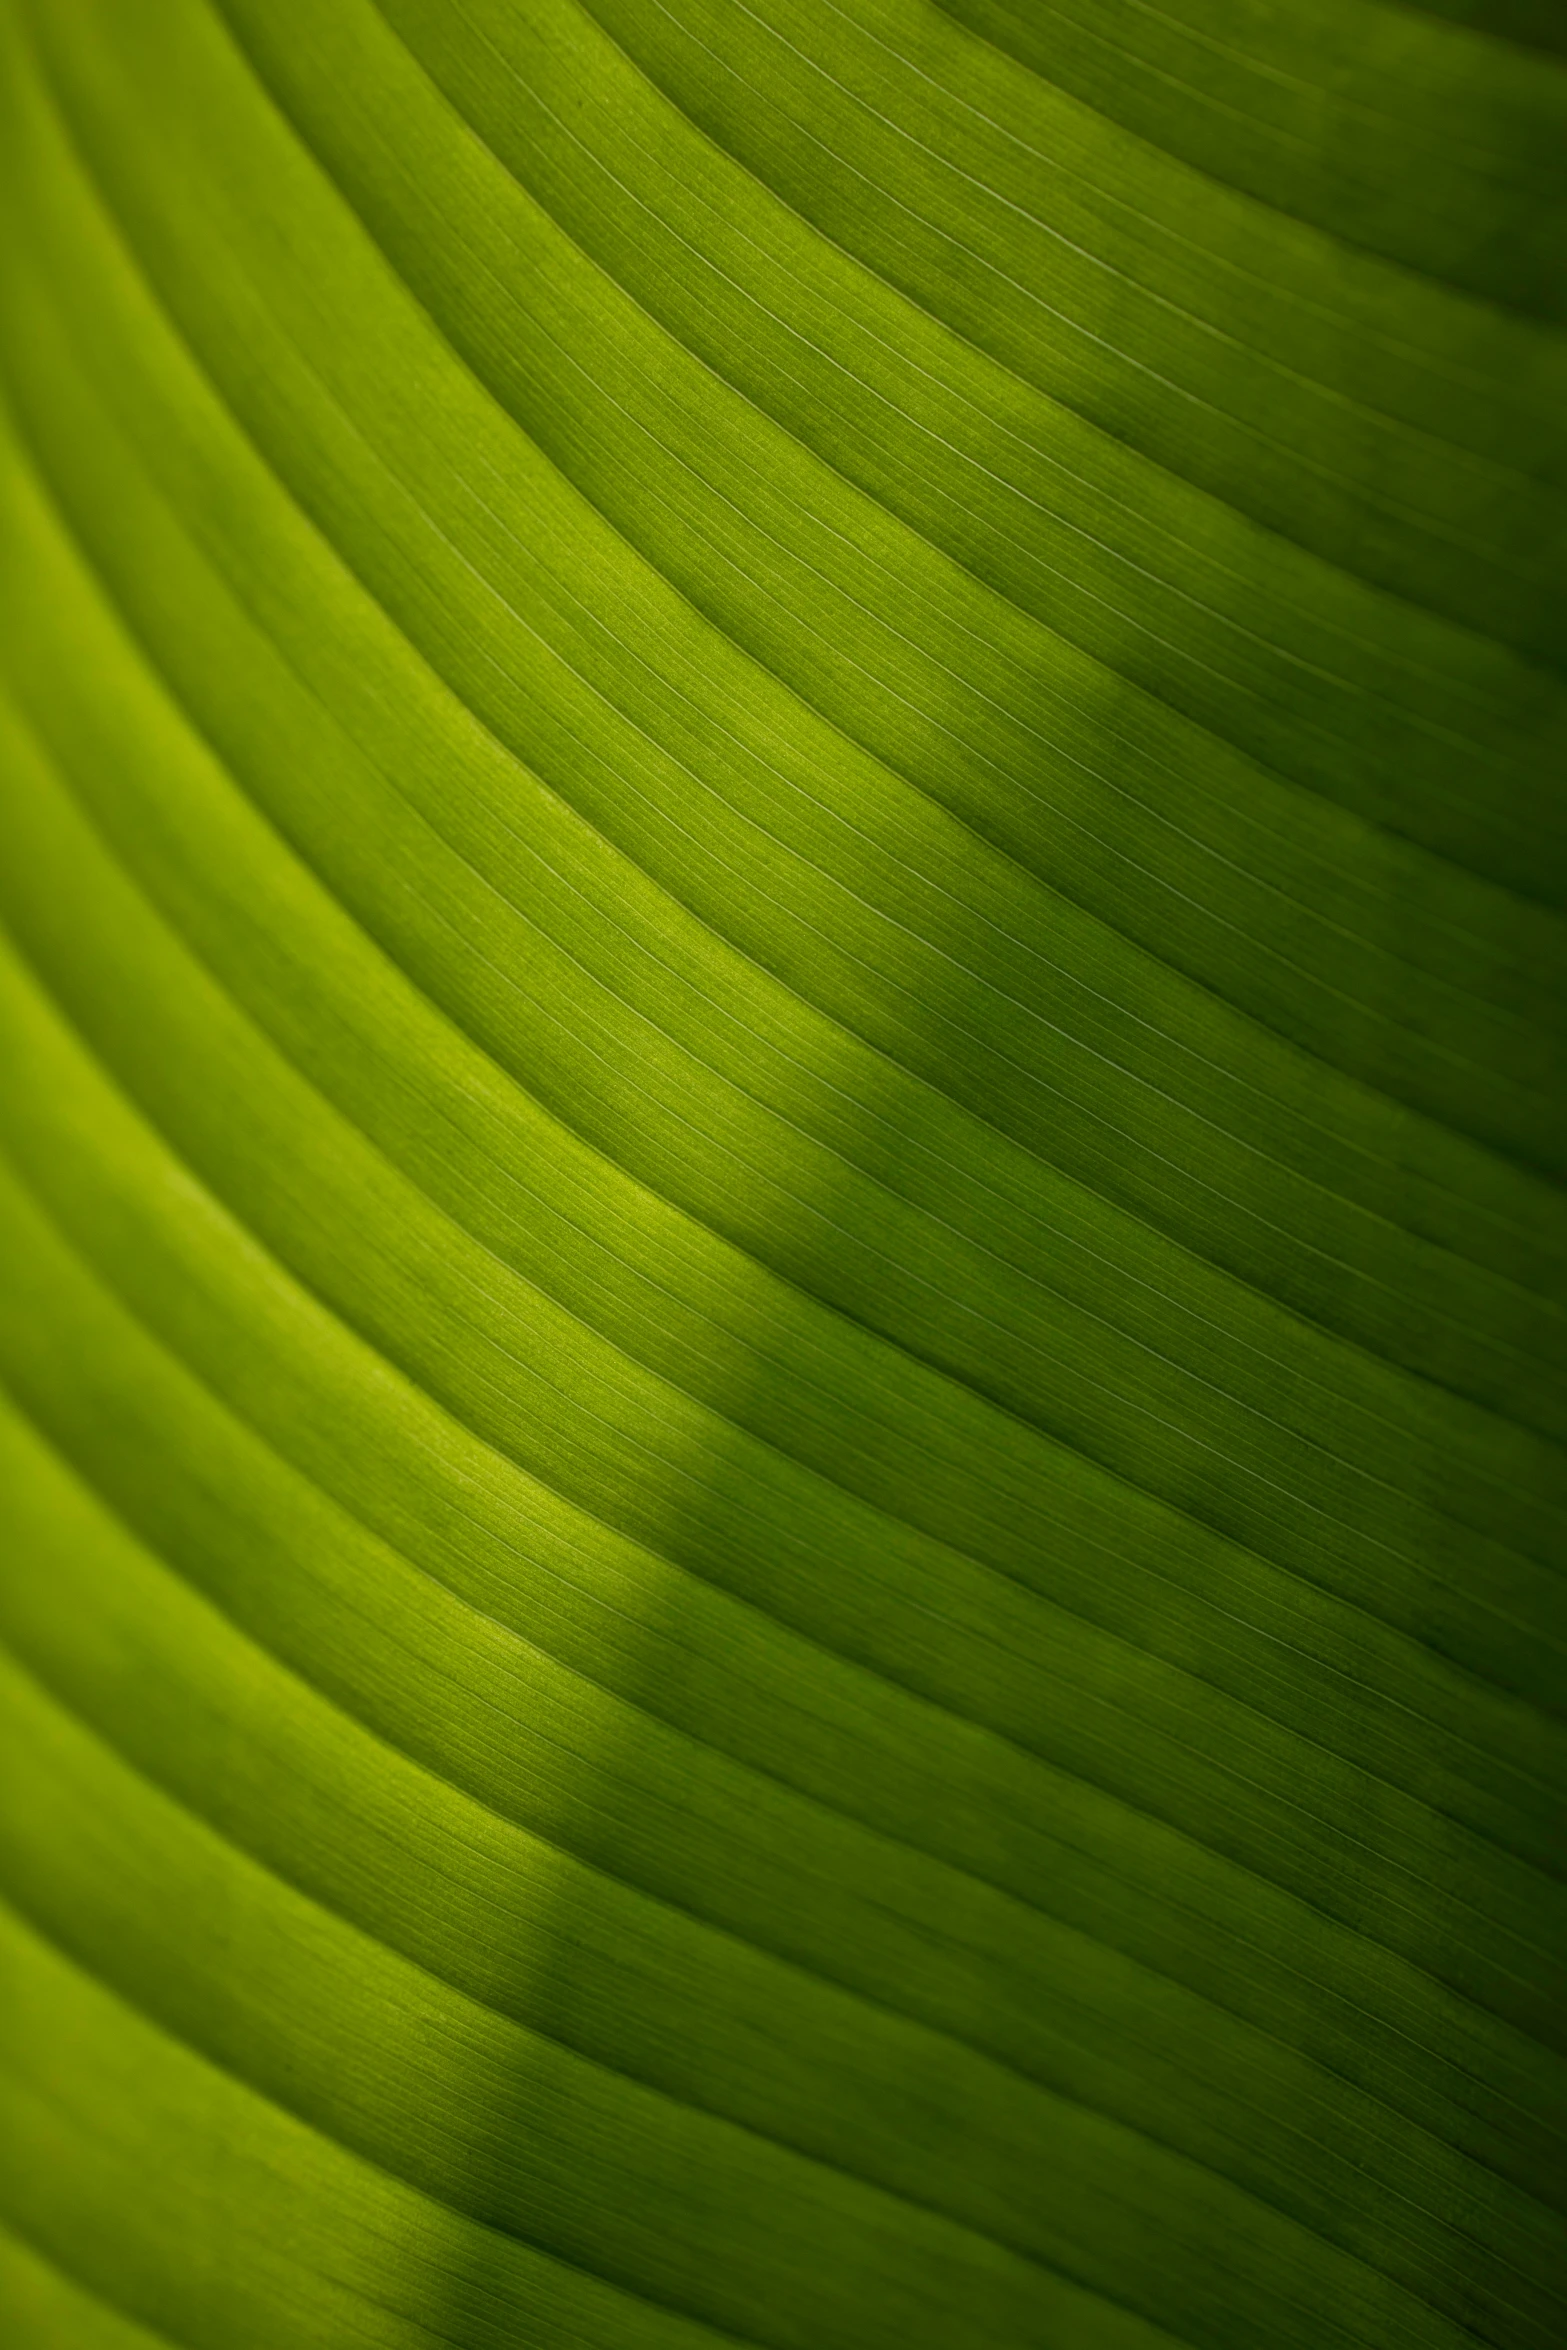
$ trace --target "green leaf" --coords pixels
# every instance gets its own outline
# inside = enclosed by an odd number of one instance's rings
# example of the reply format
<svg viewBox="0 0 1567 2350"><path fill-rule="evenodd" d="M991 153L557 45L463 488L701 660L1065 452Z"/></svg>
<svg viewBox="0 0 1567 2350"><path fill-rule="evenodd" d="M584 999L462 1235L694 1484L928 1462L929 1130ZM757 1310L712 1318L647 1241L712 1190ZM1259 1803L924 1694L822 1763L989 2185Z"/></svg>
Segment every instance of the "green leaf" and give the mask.
<svg viewBox="0 0 1567 2350"><path fill-rule="evenodd" d="M0 2305L20 2350L475 2347L1555 2350L1567 2311L1567 687L1567 64L1546 0L1165 0L0 0Z"/></svg>

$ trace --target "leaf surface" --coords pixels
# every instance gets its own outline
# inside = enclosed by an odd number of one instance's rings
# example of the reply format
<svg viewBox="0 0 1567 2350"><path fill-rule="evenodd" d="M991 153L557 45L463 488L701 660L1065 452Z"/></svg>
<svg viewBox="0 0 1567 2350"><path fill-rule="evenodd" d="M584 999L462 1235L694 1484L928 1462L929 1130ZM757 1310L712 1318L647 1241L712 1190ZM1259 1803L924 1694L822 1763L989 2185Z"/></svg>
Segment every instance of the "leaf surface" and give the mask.
<svg viewBox="0 0 1567 2350"><path fill-rule="evenodd" d="M22 2345L983 2345L1551 2350L1567 2303L1567 1676L1563 548L1567 73L1530 6L1040 0L4 0L0 8L0 1492L0 1939L5 1977L0 2292Z"/></svg>

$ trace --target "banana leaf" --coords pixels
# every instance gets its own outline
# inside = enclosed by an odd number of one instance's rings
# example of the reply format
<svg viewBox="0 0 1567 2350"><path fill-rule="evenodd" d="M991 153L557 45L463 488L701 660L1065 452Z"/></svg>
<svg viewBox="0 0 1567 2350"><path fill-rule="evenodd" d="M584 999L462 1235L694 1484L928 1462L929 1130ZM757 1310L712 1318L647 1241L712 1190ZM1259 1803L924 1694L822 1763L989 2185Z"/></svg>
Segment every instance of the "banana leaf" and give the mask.
<svg viewBox="0 0 1567 2350"><path fill-rule="evenodd" d="M1557 2350L1567 2321L1567 37L1552 0L0 0L0 2322L14 2350L1474 2350Z"/></svg>

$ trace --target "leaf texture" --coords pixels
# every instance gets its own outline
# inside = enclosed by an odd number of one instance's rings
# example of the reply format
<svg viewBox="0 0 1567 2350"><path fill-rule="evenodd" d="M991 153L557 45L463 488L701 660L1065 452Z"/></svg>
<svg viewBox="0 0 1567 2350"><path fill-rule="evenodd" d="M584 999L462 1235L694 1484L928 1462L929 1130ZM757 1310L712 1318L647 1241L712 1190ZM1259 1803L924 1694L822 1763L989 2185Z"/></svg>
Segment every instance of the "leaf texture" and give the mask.
<svg viewBox="0 0 1567 2350"><path fill-rule="evenodd" d="M1555 2350L1567 2311L1567 1212L1566 61L1546 0L1305 0L137 0L0 0L0 1742L0 2298L20 2350L474 2347Z"/></svg>

